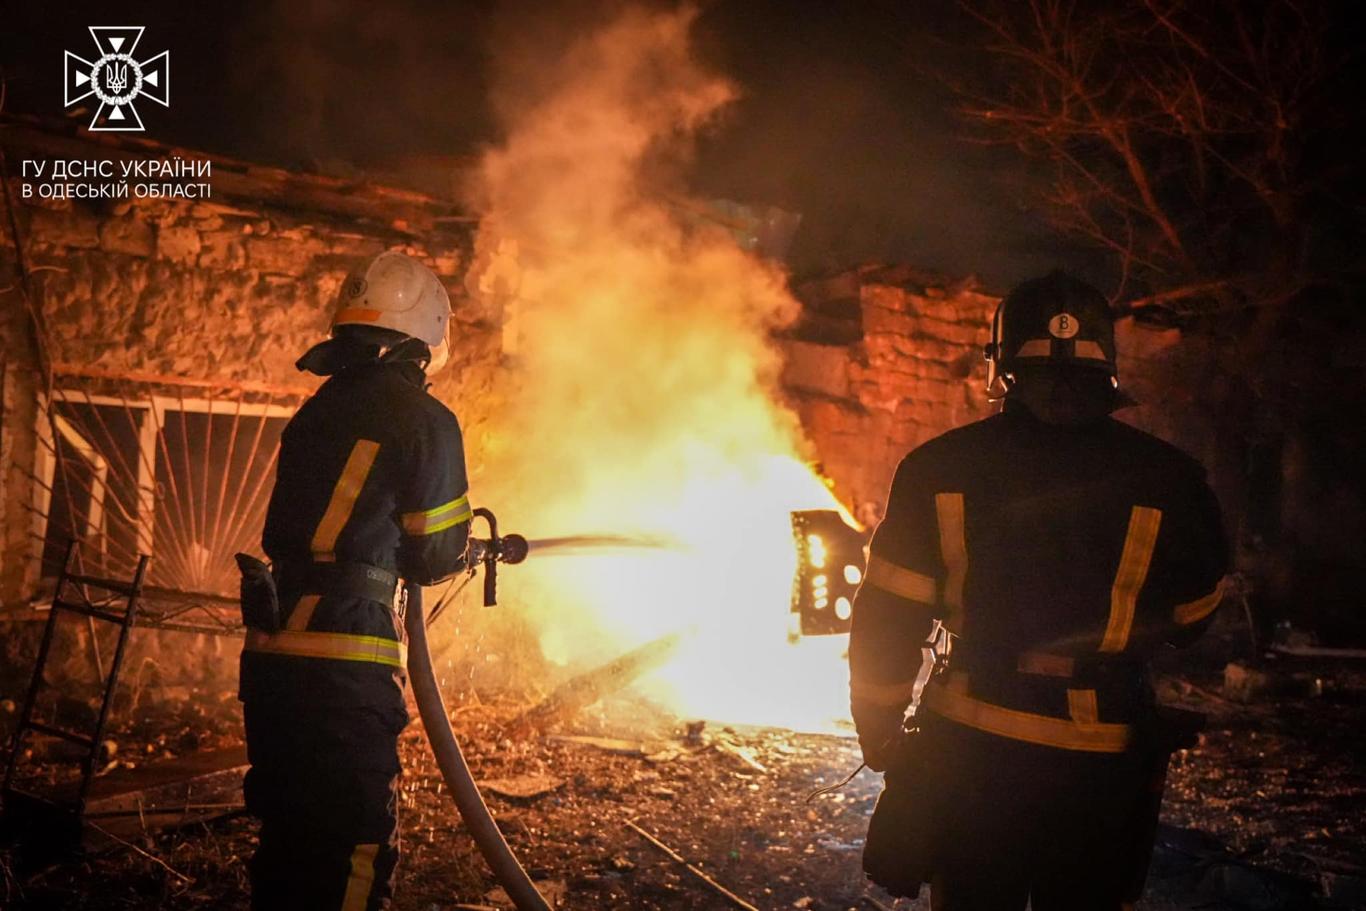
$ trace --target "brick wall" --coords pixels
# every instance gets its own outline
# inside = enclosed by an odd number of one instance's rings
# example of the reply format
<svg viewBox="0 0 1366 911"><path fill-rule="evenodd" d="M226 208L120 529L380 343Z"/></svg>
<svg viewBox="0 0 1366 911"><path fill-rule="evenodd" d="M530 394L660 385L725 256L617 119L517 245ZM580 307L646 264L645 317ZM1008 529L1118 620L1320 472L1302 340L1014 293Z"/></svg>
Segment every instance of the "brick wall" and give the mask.
<svg viewBox="0 0 1366 911"><path fill-rule="evenodd" d="M950 429L986 417L998 409L985 398L986 364L981 352L989 339L991 318L1000 299L970 282L929 275L905 266L870 266L797 288L812 317L805 330L783 343L788 365L783 378L827 476L861 520L870 524L880 518L895 466L909 450ZM1179 330L1148 327L1126 317L1116 325L1119 368L1125 387L1141 404L1118 412L1117 417L1185 448L1209 467L1221 497L1236 516L1242 496L1242 470L1219 444L1219 430L1195 393L1210 371L1212 359L1199 339L1184 337Z"/></svg>
<svg viewBox="0 0 1366 911"><path fill-rule="evenodd" d="M837 492L865 524L880 517L895 465L911 448L951 428L984 417L993 410L985 398L985 364L982 354L997 299L972 287L913 277L901 268L861 270L798 290L823 330L783 342L788 365L783 378L826 475L835 482ZM819 323L824 313L838 314L829 324Z"/></svg>

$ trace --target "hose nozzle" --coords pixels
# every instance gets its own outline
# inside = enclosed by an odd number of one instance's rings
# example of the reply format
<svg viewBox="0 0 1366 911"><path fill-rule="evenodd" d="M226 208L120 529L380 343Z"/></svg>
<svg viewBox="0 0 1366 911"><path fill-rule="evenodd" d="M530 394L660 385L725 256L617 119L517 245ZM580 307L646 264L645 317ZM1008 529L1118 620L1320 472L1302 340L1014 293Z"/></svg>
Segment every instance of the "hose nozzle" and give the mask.
<svg viewBox="0 0 1366 911"><path fill-rule="evenodd" d="M472 570L477 565L482 564L485 570L484 583L484 606L496 606L497 563L517 564L525 560L529 551L529 543L525 537L517 534L499 536L496 516L488 509L480 507L473 510L474 517L483 517L489 528L489 538L470 538L467 545L466 564Z"/></svg>
<svg viewBox="0 0 1366 911"><path fill-rule="evenodd" d="M500 537L486 538L471 538L468 544L467 565L486 564L490 561L511 564L522 563L529 553L529 543L525 537L515 533Z"/></svg>

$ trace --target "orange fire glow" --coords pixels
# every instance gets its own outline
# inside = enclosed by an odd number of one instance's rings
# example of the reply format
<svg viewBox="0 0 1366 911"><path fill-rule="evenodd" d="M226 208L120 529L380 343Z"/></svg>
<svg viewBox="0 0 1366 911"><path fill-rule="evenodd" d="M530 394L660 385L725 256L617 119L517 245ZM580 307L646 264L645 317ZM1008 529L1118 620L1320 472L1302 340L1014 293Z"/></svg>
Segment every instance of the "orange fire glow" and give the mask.
<svg viewBox="0 0 1366 911"><path fill-rule="evenodd" d="M806 463L800 427L776 395L780 359L769 340L772 330L791 321L798 311L778 269L743 251L726 231L689 217L673 181L692 137L737 95L731 83L704 71L690 54L688 36L693 13L627 12L524 80L520 100L506 104L507 140L484 157L474 193L484 215L478 244L489 269L475 279L477 293L499 294L515 391L494 475L484 480L479 498L497 504L503 523L535 537L592 533L641 536L669 547L541 556L504 574L505 594L532 618L547 656L566 663L597 661L674 630L690 633L675 659L642 684L687 716L825 730L847 715L847 673L842 636L789 642L789 600L795 562L789 511L838 507L828 488Z"/></svg>

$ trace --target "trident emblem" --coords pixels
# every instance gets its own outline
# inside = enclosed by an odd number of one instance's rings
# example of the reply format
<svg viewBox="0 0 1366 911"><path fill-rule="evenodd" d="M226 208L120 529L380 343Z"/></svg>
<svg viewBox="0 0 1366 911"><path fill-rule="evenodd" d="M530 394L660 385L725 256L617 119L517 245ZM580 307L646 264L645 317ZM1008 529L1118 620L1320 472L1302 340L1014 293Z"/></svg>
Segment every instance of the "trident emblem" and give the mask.
<svg viewBox="0 0 1366 911"><path fill-rule="evenodd" d="M69 108L93 95L100 103L88 127L92 131L141 131L145 129L134 102L144 96L165 107L169 107L169 51L140 61L133 56L144 27L88 27L99 54L97 60L89 61L69 51L65 55L65 106Z"/></svg>
<svg viewBox="0 0 1366 911"><path fill-rule="evenodd" d="M128 64L108 63L106 67L105 84L109 91L116 95L122 94L127 85Z"/></svg>

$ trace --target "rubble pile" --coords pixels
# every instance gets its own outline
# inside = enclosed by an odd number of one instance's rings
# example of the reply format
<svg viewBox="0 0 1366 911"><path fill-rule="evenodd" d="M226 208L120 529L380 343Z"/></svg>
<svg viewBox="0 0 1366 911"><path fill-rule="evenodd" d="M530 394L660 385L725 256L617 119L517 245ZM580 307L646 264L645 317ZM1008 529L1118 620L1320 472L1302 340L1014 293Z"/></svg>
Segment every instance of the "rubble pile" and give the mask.
<svg viewBox="0 0 1366 911"><path fill-rule="evenodd" d="M625 691L539 735L514 739L508 730L535 702L486 691L453 710L453 722L498 823L540 887L564 909L685 909L733 907L688 866L758 909L892 909L891 898L864 883L859 856L880 777L864 771L844 788L809 799L814 790L837 782L859 765L858 747L848 738L677 719ZM1267 910L1358 908L1366 875L1359 850L1366 836L1366 793L1357 758L1366 675L1347 662L1328 666L1267 668L1276 679L1312 672L1331 683L1320 693L1240 701L1224 691L1219 667L1160 679L1162 697L1208 713L1211 721L1198 746L1174 757L1148 895L1138 907L1151 911L1212 907ZM82 864L22 871L7 857L19 909L86 893L89 908L136 908L155 900L163 908L246 908L242 859L250 854L254 825L240 815L135 840L153 859L123 847ZM509 909L454 814L419 728L412 727L401 742L405 766L401 811L405 849L398 909ZM146 747L132 739L118 751L133 754ZM682 864L648 840L640 830L686 861ZM897 911L928 907L902 900Z"/></svg>

